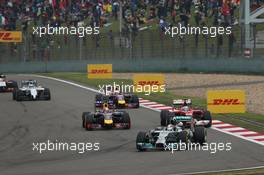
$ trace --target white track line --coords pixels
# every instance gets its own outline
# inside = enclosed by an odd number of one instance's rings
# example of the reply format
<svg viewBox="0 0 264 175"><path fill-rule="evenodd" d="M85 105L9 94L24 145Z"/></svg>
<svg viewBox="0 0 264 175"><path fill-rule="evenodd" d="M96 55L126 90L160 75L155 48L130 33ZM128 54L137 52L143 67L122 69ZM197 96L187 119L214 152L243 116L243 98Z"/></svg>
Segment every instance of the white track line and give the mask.
<svg viewBox="0 0 264 175"><path fill-rule="evenodd" d="M157 108L160 110L165 110L172 109L172 107L166 106L162 107Z"/></svg>
<svg viewBox="0 0 264 175"><path fill-rule="evenodd" d="M159 104L156 102L144 102L140 104L148 106Z"/></svg>
<svg viewBox="0 0 264 175"><path fill-rule="evenodd" d="M256 167L250 167L246 168L232 169L221 170L215 171L206 171L196 172L188 173L174 174L169 174L172 175L193 175L198 174L213 173L225 172L234 171L248 170L257 169L264 168L264 166L258 166Z"/></svg>
<svg viewBox="0 0 264 175"><path fill-rule="evenodd" d="M81 88L88 90L93 92L100 93L99 91L92 88L87 87L82 85L76 84L78 83L73 83L73 82L60 79L51 77L44 76L31 74L18 74L22 76L30 76L42 78L47 79L53 80L61 82L75 86ZM264 142L259 141L242 136L237 134L239 133L234 133L226 131L222 129L216 128L221 124L217 125L216 126L215 128L214 124L211 128L220 132L221 132L238 137L245 140L259 144L263 146L264 146ZM156 102L151 102L149 101L147 102L139 105L141 106L148 109L155 111L160 112L161 110L147 106L147 105L145 106L144 104L150 104L148 105L155 104L159 104ZM249 133L245 132L243 133L247 134ZM142 101L142 98L139 99ZM216 122L220 122L222 121L218 121ZM251 130L250 132L252 132Z"/></svg>
<svg viewBox="0 0 264 175"><path fill-rule="evenodd" d="M245 130L244 128L240 127L236 127L232 128L228 128L222 129L229 132L231 131L234 131Z"/></svg>
<svg viewBox="0 0 264 175"><path fill-rule="evenodd" d="M148 105L149 107L156 108L163 107L165 105L159 104L155 104L153 105Z"/></svg>

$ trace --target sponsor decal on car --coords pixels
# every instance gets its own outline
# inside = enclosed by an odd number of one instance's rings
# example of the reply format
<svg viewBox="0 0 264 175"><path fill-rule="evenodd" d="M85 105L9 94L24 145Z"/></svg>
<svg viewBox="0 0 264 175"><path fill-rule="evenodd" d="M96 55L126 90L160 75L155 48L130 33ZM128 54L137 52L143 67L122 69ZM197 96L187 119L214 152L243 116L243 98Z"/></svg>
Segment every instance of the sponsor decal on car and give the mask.
<svg viewBox="0 0 264 175"><path fill-rule="evenodd" d="M207 109L213 113L245 113L246 109L245 102L245 91L241 90L211 90L207 92Z"/></svg>
<svg viewBox="0 0 264 175"><path fill-rule="evenodd" d="M88 64L87 67L87 73L88 79L111 79L112 77L112 64Z"/></svg>
<svg viewBox="0 0 264 175"><path fill-rule="evenodd" d="M0 42L22 42L22 32L20 31L0 31Z"/></svg>

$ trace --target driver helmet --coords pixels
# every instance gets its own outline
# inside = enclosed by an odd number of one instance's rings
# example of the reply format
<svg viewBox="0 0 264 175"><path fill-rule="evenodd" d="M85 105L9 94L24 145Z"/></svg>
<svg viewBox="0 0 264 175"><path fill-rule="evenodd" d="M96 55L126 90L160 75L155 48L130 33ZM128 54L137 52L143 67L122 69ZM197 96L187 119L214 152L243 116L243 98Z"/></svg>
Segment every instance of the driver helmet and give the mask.
<svg viewBox="0 0 264 175"><path fill-rule="evenodd" d="M182 109L182 111L186 112L189 111L189 107L187 106L183 106Z"/></svg>
<svg viewBox="0 0 264 175"><path fill-rule="evenodd" d="M173 131L174 130L174 126L171 124L170 123L167 127L168 132L169 131Z"/></svg>
<svg viewBox="0 0 264 175"><path fill-rule="evenodd" d="M109 109L109 108L107 103L104 103L103 105L103 109L105 112L110 110Z"/></svg>
<svg viewBox="0 0 264 175"><path fill-rule="evenodd" d="M176 125L182 127L183 126L183 122L180 122Z"/></svg>
<svg viewBox="0 0 264 175"><path fill-rule="evenodd" d="M6 77L4 74L0 74L0 78L3 79L7 78Z"/></svg>

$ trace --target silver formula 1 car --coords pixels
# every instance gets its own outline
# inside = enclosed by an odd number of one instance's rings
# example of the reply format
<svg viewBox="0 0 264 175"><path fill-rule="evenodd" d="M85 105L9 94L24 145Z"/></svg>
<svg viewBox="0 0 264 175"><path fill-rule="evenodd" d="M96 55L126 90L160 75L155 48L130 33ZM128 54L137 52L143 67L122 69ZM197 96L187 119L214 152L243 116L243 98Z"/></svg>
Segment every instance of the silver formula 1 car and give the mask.
<svg viewBox="0 0 264 175"><path fill-rule="evenodd" d="M51 99L51 95L50 90L39 85L38 84L36 80L29 80L25 81L22 81L21 83L21 87L14 90L13 93L13 100L19 101L32 100L49 100Z"/></svg>
<svg viewBox="0 0 264 175"><path fill-rule="evenodd" d="M207 138L207 131L205 127L202 123L196 123L191 121L193 120L192 116L177 116L176 120L179 122L175 125L170 124L166 127L158 127L147 132L139 132L136 139L136 147L139 151L154 150L166 150L177 149L174 147L176 147L180 144L190 145L190 143L194 143L202 145L206 142ZM185 125L182 123L187 121L191 122L192 126L189 128L185 128Z"/></svg>

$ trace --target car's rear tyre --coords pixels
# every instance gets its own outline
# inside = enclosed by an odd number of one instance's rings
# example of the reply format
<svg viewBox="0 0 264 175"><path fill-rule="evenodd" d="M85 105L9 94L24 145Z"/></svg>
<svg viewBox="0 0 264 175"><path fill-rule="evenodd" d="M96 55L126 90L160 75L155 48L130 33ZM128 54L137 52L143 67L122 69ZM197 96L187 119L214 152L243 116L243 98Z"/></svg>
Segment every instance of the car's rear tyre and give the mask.
<svg viewBox="0 0 264 175"><path fill-rule="evenodd" d="M131 127L131 121L128 113L126 112L124 112L123 117L123 122L127 124L127 127L124 129L130 129Z"/></svg>
<svg viewBox="0 0 264 175"><path fill-rule="evenodd" d="M170 115L171 117L170 111L166 110L162 110L160 114L160 120L161 126L168 126L166 125L170 124Z"/></svg>
<svg viewBox="0 0 264 175"><path fill-rule="evenodd" d="M18 87L18 86L17 82L13 82L12 88L17 89Z"/></svg>
<svg viewBox="0 0 264 175"><path fill-rule="evenodd" d="M85 116L89 115L91 113L89 112L83 112L82 117L82 127L85 128Z"/></svg>
<svg viewBox="0 0 264 175"><path fill-rule="evenodd" d="M12 94L13 94L13 100L16 100L17 90L15 88Z"/></svg>
<svg viewBox="0 0 264 175"><path fill-rule="evenodd" d="M179 142L187 144L189 140L187 131L183 131L178 134L179 140Z"/></svg>
<svg viewBox="0 0 264 175"><path fill-rule="evenodd" d="M84 119L85 129L88 131L94 130L93 129L91 125L93 124L93 116L90 112L89 114L85 114L84 117Z"/></svg>
<svg viewBox="0 0 264 175"><path fill-rule="evenodd" d="M202 145L207 141L207 131L205 127L203 126L198 126L196 127L195 128L194 135L195 139L195 143L196 142Z"/></svg>
<svg viewBox="0 0 264 175"><path fill-rule="evenodd" d="M131 103L135 104L136 102L136 104L135 108L139 108L140 104L139 106L139 99L137 95L132 95L131 98Z"/></svg>
<svg viewBox="0 0 264 175"><path fill-rule="evenodd" d="M209 122L206 126L205 124L205 127L208 128L212 126L212 120L211 113L209 111L205 111L203 115L203 120L209 120Z"/></svg>
<svg viewBox="0 0 264 175"><path fill-rule="evenodd" d="M137 143L144 143L142 144L146 143L146 132L140 132L137 134L136 143L136 147L138 151L145 151L147 150L140 145Z"/></svg>
<svg viewBox="0 0 264 175"><path fill-rule="evenodd" d="M51 96L50 89L46 88L44 91L45 100L51 100Z"/></svg>
<svg viewBox="0 0 264 175"><path fill-rule="evenodd" d="M22 92L18 90L16 92L16 101L22 101L23 97L23 92Z"/></svg>

